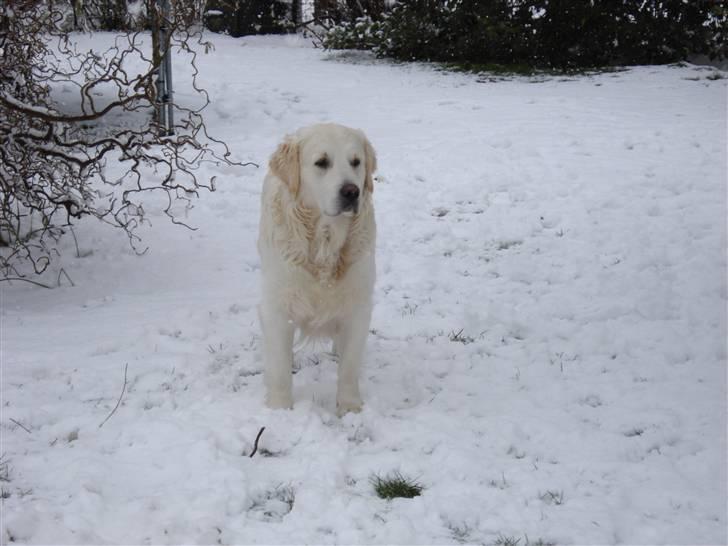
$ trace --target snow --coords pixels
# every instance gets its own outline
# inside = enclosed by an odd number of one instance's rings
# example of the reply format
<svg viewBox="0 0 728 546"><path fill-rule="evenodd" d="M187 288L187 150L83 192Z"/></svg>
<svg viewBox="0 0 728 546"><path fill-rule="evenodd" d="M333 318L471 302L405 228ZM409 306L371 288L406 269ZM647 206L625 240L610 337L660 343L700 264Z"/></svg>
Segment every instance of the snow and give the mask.
<svg viewBox="0 0 728 546"><path fill-rule="evenodd" d="M238 160L258 162L260 169L204 165L205 173L217 176L218 192L202 195L186 218L196 232L168 223L160 210L142 234L150 251L138 257L120 234L90 221L76 228L82 259L70 242L60 264L75 282L49 291L24 283L2 283L2 365L2 541L35 544L493 543L500 537L559 544L723 544L726 539L726 79L708 79L716 70L696 67L642 67L594 76L490 81L472 75L443 73L428 65L380 63L363 54L331 54L311 48L303 37L230 38L210 35L216 50L200 58L201 80L213 101L206 113L212 134L227 141ZM376 302L362 379L363 413L335 417L335 365L325 346L307 347L296 356L295 409L275 412L264 408L257 317L259 263L255 248L261 185L267 159L282 136L306 124L329 120L365 129L378 152L380 169L374 195L378 225ZM369 478L398 471L425 485L421 497L385 501L376 497ZM174 61L176 99L191 102L188 60L180 54ZM127 363L128 379L119 409L100 427L120 398ZM257 455L249 457L257 432L264 426ZM89 40L98 46L109 37L101 34Z"/></svg>

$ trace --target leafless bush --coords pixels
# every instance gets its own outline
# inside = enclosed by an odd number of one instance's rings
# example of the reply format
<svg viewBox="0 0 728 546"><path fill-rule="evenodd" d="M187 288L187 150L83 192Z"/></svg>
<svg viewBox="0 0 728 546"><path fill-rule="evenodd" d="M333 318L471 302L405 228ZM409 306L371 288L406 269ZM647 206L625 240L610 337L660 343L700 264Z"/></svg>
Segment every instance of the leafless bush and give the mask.
<svg viewBox="0 0 728 546"><path fill-rule="evenodd" d="M169 47L190 57L193 71L193 86L200 98L200 105L188 106L176 103L174 135L168 137L155 122L156 72L162 57L153 52L148 33L125 33L117 36L113 45L105 52L81 51L61 28L67 12L39 0L6 0L0 7L0 281L44 272L58 253L58 242L72 224L85 217L94 217L126 232L133 246L139 241L134 230L145 221L144 196L163 195L165 214L175 223L182 223L172 211L176 203L189 204L201 189L214 190L214 178L201 177L199 169L205 161L233 165L227 145L209 136L201 111L210 101L197 82L195 42L209 48L191 29L189 12L182 0L174 0L171 20L163 20L156 11L152 20L169 28L168 38L155 38L155 47L162 52Z"/></svg>

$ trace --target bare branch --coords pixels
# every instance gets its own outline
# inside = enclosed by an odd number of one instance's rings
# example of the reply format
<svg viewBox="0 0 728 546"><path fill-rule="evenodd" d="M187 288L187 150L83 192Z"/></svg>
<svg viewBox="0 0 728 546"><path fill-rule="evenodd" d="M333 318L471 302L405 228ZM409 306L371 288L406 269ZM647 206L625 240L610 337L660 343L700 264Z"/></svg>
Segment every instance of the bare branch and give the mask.
<svg viewBox="0 0 728 546"><path fill-rule="evenodd" d="M127 386L127 378L128 364L126 362L124 372L124 381L121 393L117 401L116 405L110 413L99 426L100 429L111 417L115 413L119 406Z"/></svg>
<svg viewBox="0 0 728 546"><path fill-rule="evenodd" d="M17 0L0 4L0 279L21 279L30 273L43 274L57 255L57 244L80 220L90 216L125 231L134 250L141 239L133 232L148 220L144 202L148 195L161 192L168 196L162 212L174 223L192 228L174 215L175 204L181 201L187 205L204 189L214 191L214 176L202 177L200 167L210 162L232 166L258 166L234 161L227 145L209 134L201 113L211 100L197 82L197 47L208 47L191 25L199 16L197 3L187 0L170 0L174 7L167 43L156 43L158 50L150 52L148 34L128 31L116 37L106 51L81 51L61 26L64 16L61 5L34 0ZM189 56L192 73L191 85L202 101L197 105L173 104L175 115L174 136L162 136L154 117L156 101L155 77L160 64L160 47ZM105 16L99 12L75 13L78 25ZM160 24L154 2L147 2L148 18ZM63 105L54 100L54 90L64 89ZM106 169L111 164L123 165L122 169Z"/></svg>
<svg viewBox="0 0 728 546"><path fill-rule="evenodd" d="M0 279L0 282L6 281L9 282L14 281L18 281L27 282L40 287L48 289L52 289L52 287L36 281L29 279L21 277L6 277Z"/></svg>
<svg viewBox="0 0 728 546"><path fill-rule="evenodd" d="M66 278L70 283L72 287L75 287L75 284L68 274L65 270L65 269L61 268L59 272L58 278L57 281L57 286L61 286L61 275L64 275Z"/></svg>
<svg viewBox="0 0 728 546"><path fill-rule="evenodd" d="M31 431L19 422L16 420L12 418L9 419L9 420L30 434L31 432Z"/></svg>

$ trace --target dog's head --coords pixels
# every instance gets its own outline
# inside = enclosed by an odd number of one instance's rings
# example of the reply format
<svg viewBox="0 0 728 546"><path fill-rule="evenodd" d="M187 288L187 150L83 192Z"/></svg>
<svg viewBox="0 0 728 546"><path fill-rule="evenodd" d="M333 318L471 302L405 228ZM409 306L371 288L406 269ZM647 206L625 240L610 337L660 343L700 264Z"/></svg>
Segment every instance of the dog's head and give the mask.
<svg viewBox="0 0 728 546"><path fill-rule="evenodd" d="M308 207L317 209L326 216L351 215L357 213L360 200L366 192L373 192L373 173L376 168L376 157L372 146L362 131L334 124L319 124L302 129L284 140L271 157L270 166L272 173L285 182L293 195Z"/></svg>

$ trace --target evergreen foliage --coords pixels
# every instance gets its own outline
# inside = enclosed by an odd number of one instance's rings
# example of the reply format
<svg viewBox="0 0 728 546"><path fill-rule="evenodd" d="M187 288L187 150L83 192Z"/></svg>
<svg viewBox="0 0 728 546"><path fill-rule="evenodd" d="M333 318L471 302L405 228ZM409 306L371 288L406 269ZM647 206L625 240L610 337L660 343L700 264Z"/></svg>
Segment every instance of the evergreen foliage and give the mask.
<svg viewBox="0 0 728 546"><path fill-rule="evenodd" d="M726 34L728 10L723 3L712 0L647 0L640 2L629 0L595 0L579 2L568 0L403 0L376 21L366 16L334 26L324 37L323 46L332 49L370 49L380 56L406 60L419 60L468 64L528 65L536 68L570 70L619 65L656 64L679 61L694 53L720 59L728 57Z"/></svg>
<svg viewBox="0 0 728 546"><path fill-rule="evenodd" d="M209 29L218 32L225 32L235 37L256 34L278 34L288 32L291 25L291 4L280 0L211 0L207 2L207 11L218 12L222 15L207 18L206 25Z"/></svg>

